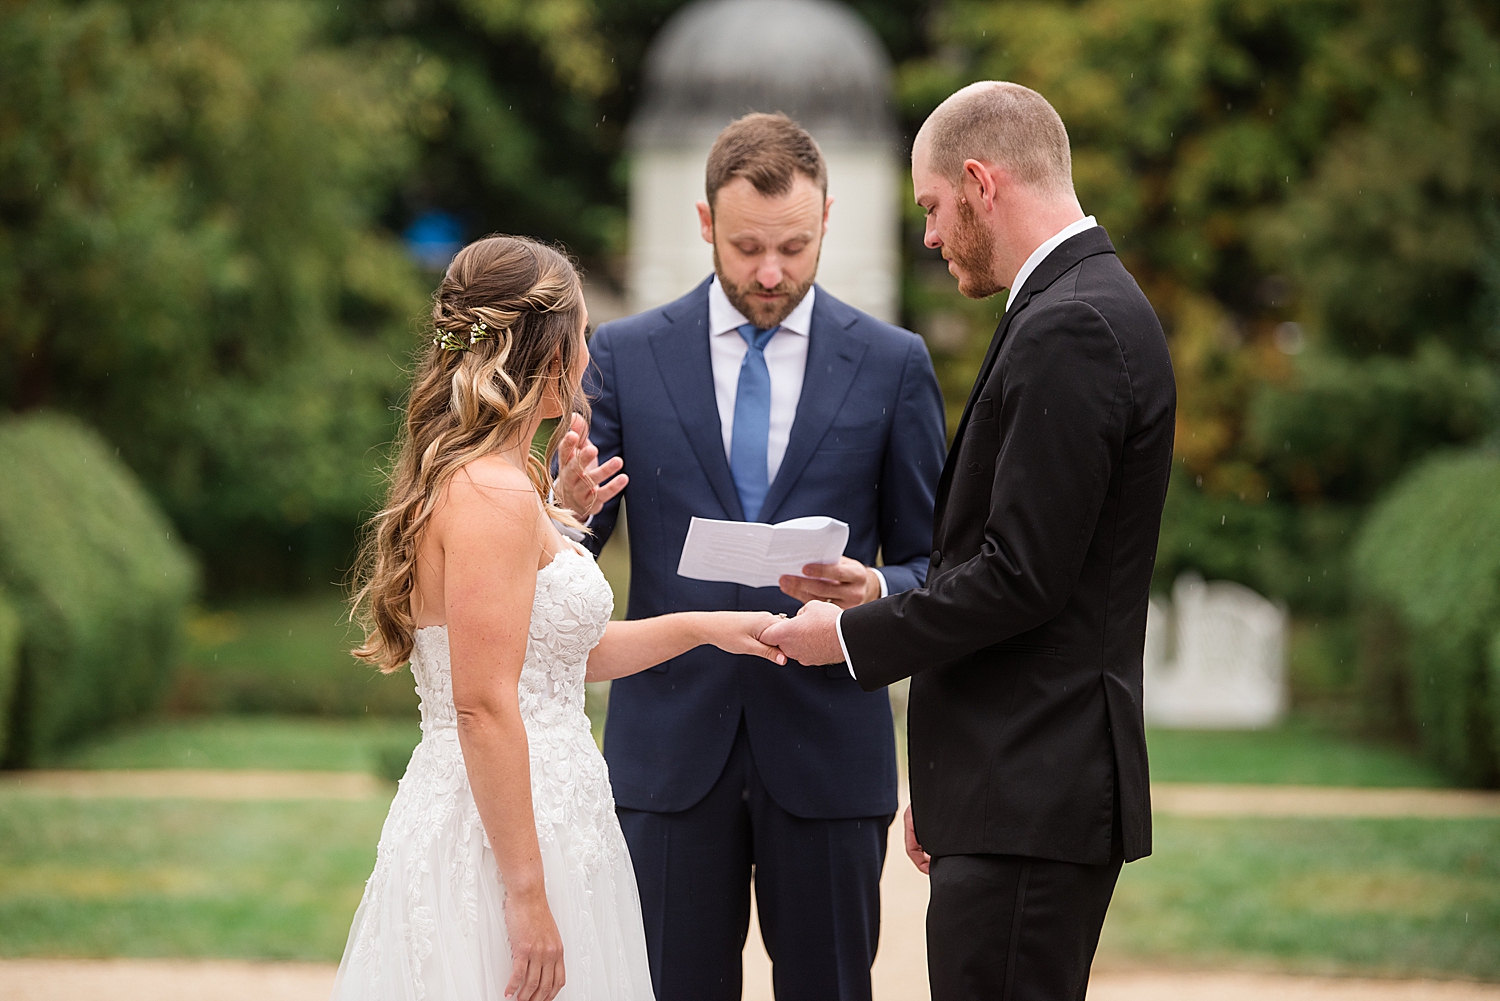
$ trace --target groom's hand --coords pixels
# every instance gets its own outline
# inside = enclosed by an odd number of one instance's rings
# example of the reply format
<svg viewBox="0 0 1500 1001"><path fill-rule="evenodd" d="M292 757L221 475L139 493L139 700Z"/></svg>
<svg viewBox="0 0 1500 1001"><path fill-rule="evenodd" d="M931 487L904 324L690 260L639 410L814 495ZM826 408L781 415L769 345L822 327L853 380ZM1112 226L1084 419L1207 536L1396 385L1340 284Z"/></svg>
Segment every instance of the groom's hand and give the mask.
<svg viewBox="0 0 1500 1001"><path fill-rule="evenodd" d="M838 638L836 624L840 611L837 606L821 601L813 601L804 605L795 618L775 620L759 634L759 643L778 648L788 657L808 666L841 663L844 657Z"/></svg>
<svg viewBox="0 0 1500 1001"><path fill-rule="evenodd" d="M914 865L924 874L930 874L931 858L917 841L914 829L914 823L912 809L909 805L904 812L904 834L905 850Z"/></svg>
<svg viewBox="0 0 1500 1001"><path fill-rule="evenodd" d="M569 430L560 443L558 452L559 470L554 486L555 498L560 506L572 511L580 519L587 519L598 513L606 503L620 493L628 483L628 476L622 473L616 476L623 467L623 459L618 456L601 465L598 461L598 449L587 437L588 426L579 414L573 414Z"/></svg>
<svg viewBox="0 0 1500 1001"><path fill-rule="evenodd" d="M802 567L803 576L783 575L779 582L782 591L795 599L805 602L817 600L832 602L844 610L880 598L881 590L878 572L844 555L837 564L809 564Z"/></svg>

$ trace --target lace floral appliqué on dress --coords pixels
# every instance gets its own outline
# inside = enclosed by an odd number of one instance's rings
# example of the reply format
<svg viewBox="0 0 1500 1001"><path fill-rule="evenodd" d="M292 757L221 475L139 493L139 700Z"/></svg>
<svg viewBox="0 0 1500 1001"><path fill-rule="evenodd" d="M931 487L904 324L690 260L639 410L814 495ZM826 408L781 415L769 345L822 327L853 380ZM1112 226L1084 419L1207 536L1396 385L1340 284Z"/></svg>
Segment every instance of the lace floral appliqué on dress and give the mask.
<svg viewBox="0 0 1500 1001"><path fill-rule="evenodd" d="M382 831L375 867L356 913L334 991L335 999L410 1001L500 1001L512 970L503 909L504 889L470 789L458 738L446 627L418 629L411 664L421 702L423 738L411 758ZM519 684L520 711L529 741L533 806L549 904L563 941L566 984L558 1001L652 1001L637 887L615 811L605 763L594 743L583 703L587 655L602 636L614 606L608 585L591 558L566 548L538 574L527 649Z"/></svg>

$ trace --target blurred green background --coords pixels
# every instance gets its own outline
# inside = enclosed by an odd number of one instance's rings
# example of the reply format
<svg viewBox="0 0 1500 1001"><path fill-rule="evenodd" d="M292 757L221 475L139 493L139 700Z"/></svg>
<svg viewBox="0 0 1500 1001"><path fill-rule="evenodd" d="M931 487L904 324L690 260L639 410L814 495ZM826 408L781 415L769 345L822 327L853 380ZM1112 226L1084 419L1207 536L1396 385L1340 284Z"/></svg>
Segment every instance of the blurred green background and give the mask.
<svg viewBox="0 0 1500 1001"><path fill-rule="evenodd" d="M434 212L455 218L464 239L503 230L566 243L599 289L618 289L626 246L626 147L646 46L681 0L0 0L0 761L6 766L328 768L398 775L415 734L410 674L379 676L351 660L341 590L361 521L375 506L412 351L437 273L410 255L402 236ZM971 79L1010 78L1041 90L1069 124L1078 190L1157 309L1170 340L1180 393L1177 450L1155 581L1163 592L1183 570L1247 584L1291 610L1289 723L1262 734L1152 734L1158 780L1413 785L1500 785L1500 7L1470 0L855 0L896 64L896 117L906 138L945 95ZM71 804L0 794L0 946L4 953L335 956L378 830L381 808ZM1127 899L1128 945L1149 955L1262 956L1284 963L1500 977L1500 828L1488 822L1260 824L1170 821L1150 884ZM1001 305L960 298L909 205L903 240L903 321L928 340L954 421ZM1314 934L1288 881L1316 869L1346 904ZM170 877L171 861L198 834L229 845L226 875ZM264 882L317 832L329 853L291 866L307 878L292 889ZM1215 885L1248 893L1236 924L1211 921ZM622 600L627 568L618 539L603 560ZM1356 887L1337 874L1359 864L1392 877Z"/></svg>

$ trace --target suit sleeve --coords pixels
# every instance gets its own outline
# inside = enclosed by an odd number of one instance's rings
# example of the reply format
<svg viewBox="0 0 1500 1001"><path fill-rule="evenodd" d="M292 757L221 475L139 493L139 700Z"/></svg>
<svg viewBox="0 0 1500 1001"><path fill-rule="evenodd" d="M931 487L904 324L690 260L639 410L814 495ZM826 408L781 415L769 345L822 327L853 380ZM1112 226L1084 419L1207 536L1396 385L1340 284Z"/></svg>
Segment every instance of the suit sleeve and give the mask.
<svg viewBox="0 0 1500 1001"><path fill-rule="evenodd" d="M860 685L872 690L931 667L947 664L1041 625L1061 612L1076 586L1123 439L1130 389L1123 357L1107 322L1087 303L1072 301L1046 307L1012 332L1016 340L1003 367L997 365L980 397L994 398L999 434L980 553L927 579L925 586L845 611L839 625ZM963 496L984 489L966 468L955 468L946 503L950 511ZM962 450L960 460L972 465L979 457ZM976 421L963 434L977 434Z"/></svg>
<svg viewBox="0 0 1500 1001"><path fill-rule="evenodd" d="M610 328L606 323L597 330L589 343L591 359L585 374L584 387L590 400L592 412L589 429L590 440L598 448L600 464L622 453L622 442ZM610 500L588 523L591 534L584 543L596 556L601 552L611 535L618 518L623 494Z"/></svg>
<svg viewBox="0 0 1500 1001"><path fill-rule="evenodd" d="M913 337L905 364L892 429L882 467L879 494L880 535L884 564L880 569L891 595L922 585L926 579L931 548L934 498L946 451L945 417L942 397L924 341Z"/></svg>

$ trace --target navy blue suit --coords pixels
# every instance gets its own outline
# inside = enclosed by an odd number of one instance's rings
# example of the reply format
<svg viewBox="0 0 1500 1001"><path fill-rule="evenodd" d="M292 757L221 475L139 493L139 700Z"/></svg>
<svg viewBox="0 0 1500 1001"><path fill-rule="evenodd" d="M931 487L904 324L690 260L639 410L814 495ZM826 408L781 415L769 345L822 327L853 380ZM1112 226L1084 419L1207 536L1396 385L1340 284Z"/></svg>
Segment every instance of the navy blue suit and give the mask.
<svg viewBox="0 0 1500 1001"><path fill-rule="evenodd" d="M778 997L868 997L868 969L878 931L878 880L887 826L897 807L895 741L886 691L864 692L842 665L811 668L699 648L657 667L612 684L604 752L638 875L659 999L739 997L739 953L748 917L749 865L755 864L763 936L775 962ZM891 594L922 585L929 564L934 493L946 450L942 401L922 339L840 302L819 287L814 304L804 381L786 452L757 520L775 522L811 515L833 516L850 524L846 555L873 567L879 552ZM744 520L722 439L710 358L707 281L674 303L601 326L592 339L588 389L595 402L590 433L602 460L624 456L632 570L628 614L632 619L685 610L754 609L795 614L801 604L778 590L686 579L676 572L691 517ZM806 948L839 953L847 970L833 974L804 967L801 928L778 941L767 920L789 929L807 914L834 940ZM703 871L690 878L691 888L672 890L683 866L684 837L700 855L722 845L732 858L704 862L725 885L705 887ZM864 875L798 869L798 854L863 858ZM601 549L617 520L618 500L594 517L590 545ZM739 944L693 940L714 934L717 909L739 926ZM746 857L732 834L719 828L749 810ZM846 984L862 961L864 986ZM756 812L761 806L777 814L774 824Z"/></svg>

